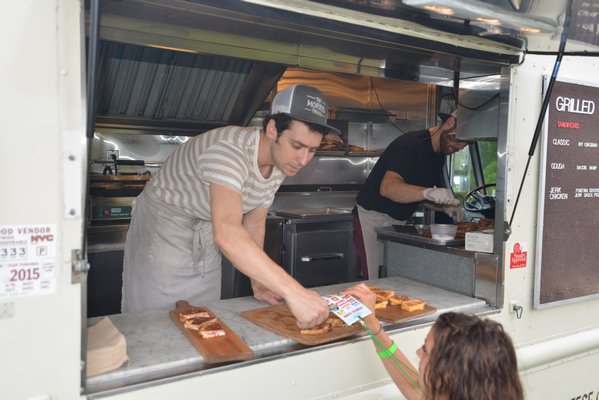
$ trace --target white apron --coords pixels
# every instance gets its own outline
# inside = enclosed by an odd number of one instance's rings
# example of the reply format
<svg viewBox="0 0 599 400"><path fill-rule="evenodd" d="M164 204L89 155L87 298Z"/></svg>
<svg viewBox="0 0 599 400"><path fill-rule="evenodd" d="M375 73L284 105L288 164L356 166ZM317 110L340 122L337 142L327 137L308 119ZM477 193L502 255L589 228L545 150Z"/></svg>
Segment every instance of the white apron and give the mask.
<svg viewBox="0 0 599 400"><path fill-rule="evenodd" d="M131 223L127 236L124 254L122 304L121 312L135 312L158 309L174 309L177 300L185 300L194 305L202 305L209 301L220 299L222 270L221 269L221 254L213 241L211 222L192 217L183 212L177 207L171 206L159 200L151 186L147 186L134 203Z"/></svg>
<svg viewBox="0 0 599 400"><path fill-rule="evenodd" d="M406 221L397 220L391 217L387 214L376 211L366 209L357 204L359 218L361 226L367 261L369 279L375 279L379 278L379 266L384 264L384 242L377 240L376 228L387 227L394 225L404 225Z"/></svg>

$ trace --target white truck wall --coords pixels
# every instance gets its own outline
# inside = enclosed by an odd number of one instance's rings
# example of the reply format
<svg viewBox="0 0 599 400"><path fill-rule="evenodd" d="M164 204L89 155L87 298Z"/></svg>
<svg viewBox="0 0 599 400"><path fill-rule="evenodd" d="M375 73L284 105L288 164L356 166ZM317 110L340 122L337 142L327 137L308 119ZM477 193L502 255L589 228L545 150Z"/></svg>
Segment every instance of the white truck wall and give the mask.
<svg viewBox="0 0 599 400"><path fill-rule="evenodd" d="M533 309L533 298L537 209L538 205L539 165L541 151L539 142L529 169L514 220L511 235L505 246L505 308L496 319L501 322L512 337L517 346L523 381L526 387L528 399L569 399L593 391L596 397L599 390L599 299L592 300L539 310ZM528 152L542 104L543 75L551 75L555 57L527 55L523 64L512 68L508 127L507 182L506 219L511 216L519 187L528 157ZM599 61L591 57L564 57L558 76L599 83ZM528 261L525 268L513 269L509 267L510 253L515 243L526 243L528 253ZM518 320L515 313L509 313L508 306L513 300L523 307L522 318ZM551 346L542 345L550 340ZM577 333L586 334L584 338Z"/></svg>
<svg viewBox="0 0 599 400"><path fill-rule="evenodd" d="M0 298L0 397L4 399L78 399L80 390L81 306L80 284L71 284L70 250L82 248L81 179L84 173L84 133L82 49L82 5L78 0L52 1L23 0L4 4L0 17L0 41L3 55L0 64L0 132L2 139L0 150L0 176L1 188L0 226L47 224L56 226L55 292L51 294ZM67 197L70 209L64 210ZM69 155L62 150L70 147ZM70 155L73 160L64 161Z"/></svg>
<svg viewBox="0 0 599 400"><path fill-rule="evenodd" d="M0 299L0 394L6 399L73 399L80 398L81 288L71 281L71 250L80 248L83 223L81 204L82 175L85 171L84 132L82 4L78 0L24 1L10 3L0 17L0 27L3 55L0 71L2 92L0 112L2 206L0 212L0 225L54 224L57 232L56 289L54 294ZM503 259L509 260L509 251L516 242L528 244L528 265L524 268L505 271L505 309L490 317L501 322L516 342L528 399L545 399L596 398L599 391L599 299L542 310L533 310L534 260L540 150L536 150ZM297 354L271 362L262 362L217 373L207 373L129 392L108 394L103 398L152 399L199 397L226 399L250 398L320 399L336 397L367 399L401 398L389 379L369 340L363 339ZM551 73L554 57L528 56L522 65L513 67L508 128L508 145L507 164L508 197L506 215L510 215L527 159L527 153L541 105L542 75ZM599 67L594 59L564 57L560 76L599 81ZM416 350L423 342L428 326L393 336L400 348L417 364ZM506 309L510 301L516 301L524 308L521 320Z"/></svg>

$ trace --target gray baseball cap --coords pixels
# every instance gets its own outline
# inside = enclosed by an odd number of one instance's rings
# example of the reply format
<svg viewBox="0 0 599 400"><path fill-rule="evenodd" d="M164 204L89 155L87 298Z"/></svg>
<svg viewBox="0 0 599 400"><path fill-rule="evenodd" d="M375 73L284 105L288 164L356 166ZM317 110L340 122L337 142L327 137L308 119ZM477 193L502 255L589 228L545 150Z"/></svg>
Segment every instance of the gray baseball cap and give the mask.
<svg viewBox="0 0 599 400"><path fill-rule="evenodd" d="M315 88L307 85L296 84L288 87L278 93L273 100L271 108L271 114L283 113L288 115L292 118L303 122L315 124L326 128L335 133L339 134L341 132L336 128L327 124L327 103L323 94Z"/></svg>

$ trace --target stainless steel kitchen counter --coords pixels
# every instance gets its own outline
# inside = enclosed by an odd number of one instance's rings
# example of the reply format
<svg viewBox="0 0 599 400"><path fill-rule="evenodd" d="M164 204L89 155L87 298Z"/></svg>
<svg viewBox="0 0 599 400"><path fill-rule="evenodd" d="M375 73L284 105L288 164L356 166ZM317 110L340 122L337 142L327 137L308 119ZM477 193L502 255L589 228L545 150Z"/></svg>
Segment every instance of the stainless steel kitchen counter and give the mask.
<svg viewBox="0 0 599 400"><path fill-rule="evenodd" d="M463 244L459 246L449 246L443 243L417 235L406 233L398 232L392 227L384 227L376 230L378 240L387 240L393 242L401 243L448 253L464 256L474 257L474 252L465 250Z"/></svg>
<svg viewBox="0 0 599 400"><path fill-rule="evenodd" d="M268 306L250 297L245 297L212 302L197 306L207 306L247 343L254 352L254 360L215 366L205 364L202 357L170 319L167 311L153 311L138 313L112 315L108 317L125 337L127 342L127 352L130 360L129 364L118 369L86 380L87 393L95 393L158 379L163 379L187 373L213 373L223 369L243 367L249 363L262 362L274 357L289 356L292 352L317 350L319 347L340 345L340 342L309 348L259 327L246 320L239 314L243 311ZM366 282L387 289L392 289L411 297L422 298L438 310L437 314L402 323L392 324L384 324L387 331L400 331L414 326L432 322L439 313L451 310L467 310L471 312L490 311L483 301L399 277L391 277ZM314 289L321 294L330 294L353 285L354 283L328 286ZM102 317L88 319L88 326L96 324Z"/></svg>
<svg viewBox="0 0 599 400"><path fill-rule="evenodd" d="M426 242L420 237L406 233L396 232L393 227L377 228L377 239L384 241L384 263L386 274L390 276L397 276L425 283L435 287L443 288L455 292L485 300L490 305L498 307L503 303L503 293L498 289L501 281L501 269L499 265L499 258L496 254L468 251L461 247L443 245L434 241Z"/></svg>

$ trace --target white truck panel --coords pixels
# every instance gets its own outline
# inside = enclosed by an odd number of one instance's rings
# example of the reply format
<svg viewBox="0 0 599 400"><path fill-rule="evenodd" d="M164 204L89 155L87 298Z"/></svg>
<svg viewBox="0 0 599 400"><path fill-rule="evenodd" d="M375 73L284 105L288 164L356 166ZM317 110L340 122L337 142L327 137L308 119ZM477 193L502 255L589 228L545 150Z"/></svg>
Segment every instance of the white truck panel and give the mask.
<svg viewBox="0 0 599 400"><path fill-rule="evenodd" d="M85 84L83 64L82 2L76 0L34 1L11 2L10 11L0 14L0 29L4 58L0 66L2 85L0 131L2 136L0 177L3 187L1 225L52 223L57 227L56 290L54 294L0 299L0 392L5 399L75 399L80 397L82 336L81 303L85 293L79 284L72 282L71 250L80 249L83 227L81 190L85 173ZM508 260L514 243L526 243L529 253L526 268L511 269L506 261L504 279L505 308L489 317L502 323L517 347L527 399L599 399L599 299L540 310L533 309L534 264L539 165L538 148L527 176L510 237L505 246L503 260ZM250 398L322 399L327 398L372 399L401 398L376 355L369 338L362 338L350 342L308 350L272 361L255 362L214 373L204 372L193 376L94 395L89 398L152 399L200 397L225 399ZM541 107L543 75L552 73L554 57L527 55L522 65L512 67L507 146L507 166L507 198L506 215L510 216L527 160L527 153ZM591 57L565 57L559 75L599 83L599 63ZM423 326L393 336L399 347L417 364L416 350L422 343L429 327ZM521 319L507 309L513 301L523 307Z"/></svg>
<svg viewBox="0 0 599 400"><path fill-rule="evenodd" d="M79 183L63 180L68 175L81 177L85 170L85 160L79 157L64 166L72 171L63 170L63 132L73 132L80 147L84 144L83 66L82 4L75 0L42 2L27 0L4 6L0 19L0 34L4 58L0 66L2 86L0 125L2 141L0 148L2 193L1 224L7 226L46 224L56 225L56 289L54 294L0 298L0 306L7 311L0 318L0 392L5 399L77 399L80 393L81 325L81 286L71 284L70 251L81 247L83 221L80 215L65 221L63 187ZM78 205L81 209L82 195L79 189Z"/></svg>

